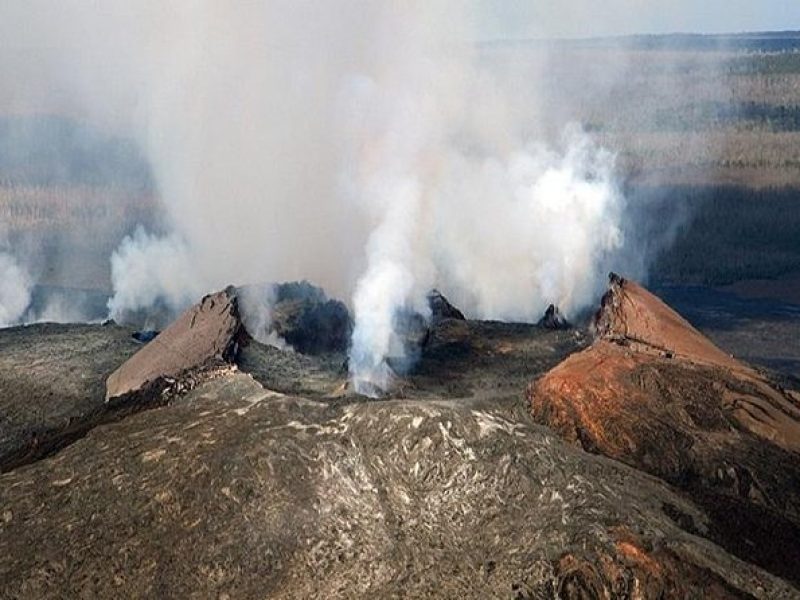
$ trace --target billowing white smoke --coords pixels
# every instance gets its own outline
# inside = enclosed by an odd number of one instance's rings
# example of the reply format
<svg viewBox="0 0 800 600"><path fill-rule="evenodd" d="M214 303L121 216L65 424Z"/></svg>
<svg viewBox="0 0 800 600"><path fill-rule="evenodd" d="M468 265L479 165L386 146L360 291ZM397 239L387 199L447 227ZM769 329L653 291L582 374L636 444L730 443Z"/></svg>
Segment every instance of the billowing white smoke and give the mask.
<svg viewBox="0 0 800 600"><path fill-rule="evenodd" d="M591 301L612 256L620 257L622 201L613 183L613 160L578 131L568 132L562 146L550 151L530 139L536 106L527 115L519 81L497 81L503 76L476 59L471 4L457 0L365 3L359 0L225 3L208 0L180 2L108 0L100 11L80 0L12 2L15 30L31 36L20 49L48 40L60 95L43 94L41 98L68 97L86 112L134 134L151 161L171 232L162 237L140 231L125 240L112 259L112 316L156 305L176 310L206 292L231 284L310 279L338 297L351 297L356 320L349 369L358 389L369 392L389 385L391 367L405 352L396 321L405 311L426 312L425 293L435 285L475 316L535 320L550 301L570 312Z"/></svg>
<svg viewBox="0 0 800 600"><path fill-rule="evenodd" d="M390 386L393 366L402 365L406 349L396 323L400 315L413 311L427 317L426 293L436 284L474 316L537 320L548 303L555 302L568 314L593 300L607 269L605 262L621 245L622 201L613 184L613 159L577 131L567 132L561 151L547 150L518 135L501 90L479 68L469 45L468 16L458 2L365 7L356 1L335 4L301 3L279 12L269 3L242 8L218 8L204 2L172 37L182 42L151 84L148 146L175 232L163 239L140 232L125 241L111 261L115 295L110 306L113 315L159 302L176 310L205 292L232 283L310 278L337 294L351 295L355 321L349 367L357 391L371 393ZM265 341L269 341L269 307L249 301L244 312Z"/></svg>
<svg viewBox="0 0 800 600"><path fill-rule="evenodd" d="M436 259L440 274L440 285L459 304L473 314L486 318L528 321L537 320L551 302L570 315L591 303L603 287L608 269L626 267L621 226L624 216L624 199L615 182L613 155L595 145L580 129L571 126L564 134L563 149L558 151L535 145L515 151L504 162L493 158L477 161L464 155L454 158L442 187L436 211Z"/></svg>
<svg viewBox="0 0 800 600"><path fill-rule="evenodd" d="M0 291L0 326L4 327L18 323L30 304L32 282L27 272L21 267L13 256L6 252L0 252Z"/></svg>
<svg viewBox="0 0 800 600"><path fill-rule="evenodd" d="M424 255L414 244L426 242L418 230L421 219L421 190L412 178L408 181L387 182L388 189L383 191L386 211L380 224L372 234L367 245L368 262L366 271L357 285L353 299L355 321L349 365L350 373L357 391L368 394L389 388L393 373L387 362L388 358L402 359L406 350L402 339L396 329L396 320L400 311L409 310L428 316L429 310L424 297L425 283L429 278L421 278L415 266Z"/></svg>
<svg viewBox="0 0 800 600"><path fill-rule="evenodd" d="M351 79L342 96L347 158L345 165L345 192L351 194L374 226L365 245L366 267L357 283L353 297L355 320L349 364L351 378L357 391L372 394L389 387L393 373L387 359L403 362L406 349L396 323L400 312L414 312L427 316L426 294L436 282L431 252L433 186L440 175L440 164L447 146L446 138L460 122L464 105L463 88L467 64L461 45L450 44L424 19L412 20L398 32L404 53L389 55L375 72ZM413 14L399 14L400 23Z"/></svg>
<svg viewBox="0 0 800 600"><path fill-rule="evenodd" d="M52 297L47 299L42 308L36 311L30 309L24 316L22 320L25 324L34 323L82 323L87 322L88 318L82 307L66 294L56 294Z"/></svg>
<svg viewBox="0 0 800 600"><path fill-rule="evenodd" d="M435 284L470 313L484 318L530 321L540 318L549 302L557 304L568 316L592 302L603 287L607 270L624 266L621 226L625 202L614 181L613 156L597 146L577 127L565 132L565 150L560 153L538 146L518 150L505 160L475 158L448 147L441 157L443 165L430 190L422 190L412 175L405 181L384 180L383 193L390 194L382 221L367 243L368 268L358 285L353 299L356 318L350 364L351 375L357 390L368 395L389 387L394 374L387 361L388 357L400 363L406 349L397 326L397 317L410 310L426 315L425 292Z"/></svg>
<svg viewBox="0 0 800 600"><path fill-rule="evenodd" d="M239 288L238 299L243 323L248 333L257 341L266 345L289 351L294 350L272 327L272 312L276 297L276 290L274 284L260 284L258 285L249 285Z"/></svg>
<svg viewBox="0 0 800 600"><path fill-rule="evenodd" d="M151 236L139 227L132 236L126 237L111 259L111 275L115 294L109 302L110 316L118 319L124 317L125 311L151 307L160 302L173 312L196 300L205 290L197 274L197 270L188 247L175 235L164 237Z"/></svg>
<svg viewBox="0 0 800 600"><path fill-rule="evenodd" d="M346 97L349 119L345 119L347 139L356 150L347 158L346 189L358 199L375 225L366 244L367 264L353 295L355 321L349 365L351 378L359 393L373 394L390 386L394 365L403 366L407 349L397 321L410 311L427 317L426 293L436 285L468 312L484 318L538 320L549 303L556 303L568 315L592 302L602 287L609 266L620 260L624 201L614 182L614 156L596 146L578 126L566 129L560 150L549 150L506 131L504 103L464 46L444 45L425 28L411 30L404 62L374 76L351 81Z"/></svg>

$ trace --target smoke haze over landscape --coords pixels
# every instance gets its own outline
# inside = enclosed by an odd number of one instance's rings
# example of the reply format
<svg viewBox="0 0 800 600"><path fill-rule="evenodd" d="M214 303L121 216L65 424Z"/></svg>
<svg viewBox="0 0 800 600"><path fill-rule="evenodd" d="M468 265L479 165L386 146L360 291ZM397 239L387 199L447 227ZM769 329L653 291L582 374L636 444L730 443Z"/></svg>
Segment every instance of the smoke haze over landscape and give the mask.
<svg viewBox="0 0 800 600"><path fill-rule="evenodd" d="M161 212L155 223L131 231L109 257L113 295L108 305L112 318L159 305L178 312L204 293L230 285L308 279L349 302L356 316L350 367L354 380L385 388L391 375L386 359L403 356L395 321L401 311L427 312L426 293L437 286L473 317L534 321L551 302L570 315L594 302L611 267L634 277L644 277L652 249L625 233L633 228L614 154L577 123L569 105L559 113L546 103L539 66L550 59L546 48L528 59L525 69L481 55L473 42L486 34L486 3L267 2L236 4L197 0L166 5L154 1L105 3L102 11L75 0L52 5L44 2L9 2L1 10L5 36L0 72L16 84L0 98L5 112L61 113L85 120L101 131L133 139L149 165ZM34 278L26 270L27 258L3 254L2 322L15 323L24 314ZM601 91L626 72L627 58L601 65L592 87ZM562 35L571 10L534 20L538 36Z"/></svg>
<svg viewBox="0 0 800 600"><path fill-rule="evenodd" d="M0 598L262 598L346 600L384 598L800 598L800 83L800 15L796 0L607 0L0 0Z"/></svg>

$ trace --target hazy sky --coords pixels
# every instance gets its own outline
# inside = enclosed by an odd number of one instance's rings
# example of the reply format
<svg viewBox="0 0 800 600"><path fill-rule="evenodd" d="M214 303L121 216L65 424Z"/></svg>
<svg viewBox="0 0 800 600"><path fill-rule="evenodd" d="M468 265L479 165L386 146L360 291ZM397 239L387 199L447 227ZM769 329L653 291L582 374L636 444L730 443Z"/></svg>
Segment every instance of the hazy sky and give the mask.
<svg viewBox="0 0 800 600"><path fill-rule="evenodd" d="M480 8L479 36L484 39L539 37L585 37L639 33L695 32L729 32L800 29L800 0L476 0Z"/></svg>

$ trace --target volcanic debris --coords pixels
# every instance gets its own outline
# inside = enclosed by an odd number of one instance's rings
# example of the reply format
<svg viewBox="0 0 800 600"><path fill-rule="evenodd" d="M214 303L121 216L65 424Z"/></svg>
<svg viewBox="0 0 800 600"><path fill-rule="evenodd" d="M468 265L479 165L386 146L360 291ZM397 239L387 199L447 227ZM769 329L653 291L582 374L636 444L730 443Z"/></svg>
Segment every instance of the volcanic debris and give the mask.
<svg viewBox="0 0 800 600"><path fill-rule="evenodd" d="M435 289L426 296L430 307L433 320L451 319L462 320L466 320L463 314L459 309L452 305L442 293Z"/></svg>
<svg viewBox="0 0 800 600"><path fill-rule="evenodd" d="M304 354L316 355L334 352L345 352L349 346L353 323L349 312L345 304L339 300L329 299L323 290L305 281L277 284L274 290L274 303L271 310L272 330L296 350Z"/></svg>
<svg viewBox="0 0 800 600"><path fill-rule="evenodd" d="M561 312L558 307L553 304L550 304L545 312L544 316L539 320L538 325L540 327L551 330L565 330L573 328L571 324Z"/></svg>
<svg viewBox="0 0 800 600"><path fill-rule="evenodd" d="M146 346L135 346L128 330L95 326L97 338L119 337L119 361L133 345L140 350L109 378L107 410L117 409L118 419L88 420L76 434L81 438L48 460L30 460L0 476L0 588L8 598L91 597L370 598L374 597L749 598L797 597L797 565L800 480L793 428L798 398L716 348L647 290L618 278L607 295L593 346L571 355L528 389L533 417L559 435L535 424L517 400L524 383L582 345L570 334L523 324L434 319L415 374L415 395L400 399L390 393L380 403L330 391L339 375L334 358L306 355L256 343L243 331L234 289L207 296ZM309 288L293 286L278 302L324 305L328 301ZM231 366L249 352L264 377ZM19 381L7 366L0 351L0 383ZM34 329L13 332L15 343L23 343ZM143 394L155 396L156 404L137 402Z"/></svg>

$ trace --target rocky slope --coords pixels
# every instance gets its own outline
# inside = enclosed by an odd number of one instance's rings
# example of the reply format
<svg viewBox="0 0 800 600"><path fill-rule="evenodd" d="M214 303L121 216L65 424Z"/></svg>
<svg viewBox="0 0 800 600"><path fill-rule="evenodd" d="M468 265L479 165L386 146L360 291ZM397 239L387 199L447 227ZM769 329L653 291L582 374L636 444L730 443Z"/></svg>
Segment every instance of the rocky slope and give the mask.
<svg viewBox="0 0 800 600"><path fill-rule="evenodd" d="M791 589L779 580L736 559L681 527L704 532L708 516L664 485L633 470L562 444L547 432L499 408L466 401L432 402L398 401L357 403L339 407L269 392L247 376L231 372L204 383L169 407L148 411L96 431L53 458L16 470L0 479L0 579L7 598L72 596L115 597L343 598L364 597L550 597L557 592L564 597L734 597L791 595Z"/></svg>
<svg viewBox="0 0 800 600"><path fill-rule="evenodd" d="M56 453L0 474L0 597L368 598L798 598L789 575L755 565L747 555L724 547L713 506L674 483L577 446L533 421L522 396L526 381L559 372L558 362L587 346L583 333L527 325L469 321L450 310L438 314L424 338L418 365L385 400L373 401L354 395L347 385L343 354L306 355L260 345L239 330L237 296L229 291L210 307L208 298L187 313L199 318L179 321L123 365L109 383L136 382L104 405L117 417L95 422ZM781 495L782 508L749 502L791 521L791 504ZM58 377L81 377L81 370L65 356ZM773 469L774 486L786 481L786 470Z"/></svg>
<svg viewBox="0 0 800 600"><path fill-rule="evenodd" d="M166 329L110 375L106 384L106 400L139 394L150 395L154 393L152 388L178 385L188 372L227 362L232 362L238 351L238 345L245 334L239 313L235 292L230 289L206 296L199 303L186 311Z"/></svg>
<svg viewBox="0 0 800 600"><path fill-rule="evenodd" d="M724 353L657 298L635 283L612 276L610 288L595 319L596 340L588 349L575 354L527 389L534 419L558 432L563 438L591 452L611 457L654 475L685 491L695 502L706 508L712 518L712 537L733 552L793 580L800 581L800 417L800 405L796 392L784 390L764 375Z"/></svg>
<svg viewBox="0 0 800 600"><path fill-rule="evenodd" d="M39 324L0 331L0 472L49 454L82 434L83 424L104 411L105 384L110 373L142 347L131 338L131 330L113 325L75 325Z"/></svg>

